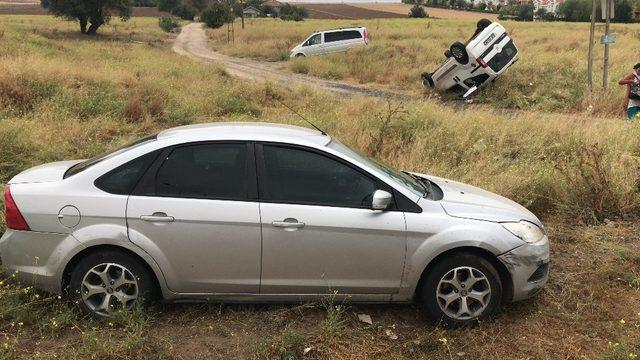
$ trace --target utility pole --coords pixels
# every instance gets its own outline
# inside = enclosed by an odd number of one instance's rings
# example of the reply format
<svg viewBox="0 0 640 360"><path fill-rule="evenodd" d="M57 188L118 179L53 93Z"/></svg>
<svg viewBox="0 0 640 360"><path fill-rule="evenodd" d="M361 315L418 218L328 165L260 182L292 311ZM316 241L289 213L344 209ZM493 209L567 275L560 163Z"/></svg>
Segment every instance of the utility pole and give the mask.
<svg viewBox="0 0 640 360"><path fill-rule="evenodd" d="M603 69L603 90L606 91L609 79L608 73L609 59L609 41L606 41L604 45L605 46L604 50ZM605 36L608 40L610 36L611 5L612 0L606 0L605 11L605 17L606 15L605 22L606 20L605 27Z"/></svg>
<svg viewBox="0 0 640 360"><path fill-rule="evenodd" d="M591 97L593 93L593 52L595 32L596 16L597 0L593 0L590 29L589 39L588 54L588 83L590 95Z"/></svg>
<svg viewBox="0 0 640 360"><path fill-rule="evenodd" d="M240 1L241 13L241 27L243 31L245 27L244 16L244 11L245 5L244 1Z"/></svg>

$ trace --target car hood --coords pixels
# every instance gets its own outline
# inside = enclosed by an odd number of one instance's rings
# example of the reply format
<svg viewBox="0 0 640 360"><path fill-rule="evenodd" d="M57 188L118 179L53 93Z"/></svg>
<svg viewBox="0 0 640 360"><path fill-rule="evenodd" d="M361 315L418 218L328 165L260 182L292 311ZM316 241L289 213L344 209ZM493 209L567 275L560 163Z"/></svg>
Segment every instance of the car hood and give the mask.
<svg viewBox="0 0 640 360"><path fill-rule="evenodd" d="M72 166L83 160L72 160L70 161L62 161L49 163L37 166L26 170L13 177L9 182L9 184L27 183L36 183L58 181L62 179L65 172Z"/></svg>
<svg viewBox="0 0 640 360"><path fill-rule="evenodd" d="M538 218L528 210L519 204L513 201L501 196L473 186L455 181L422 174L415 174L431 181L440 187L443 192L443 198L439 202L447 214L454 217L465 218L497 222L502 222L526 220L542 227L542 225Z"/></svg>

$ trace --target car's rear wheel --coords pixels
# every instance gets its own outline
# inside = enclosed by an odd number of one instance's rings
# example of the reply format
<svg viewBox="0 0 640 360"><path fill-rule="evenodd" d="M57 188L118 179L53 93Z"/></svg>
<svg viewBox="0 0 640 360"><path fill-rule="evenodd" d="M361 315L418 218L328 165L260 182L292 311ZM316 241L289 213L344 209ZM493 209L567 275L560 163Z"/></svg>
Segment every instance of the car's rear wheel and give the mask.
<svg viewBox="0 0 640 360"><path fill-rule="evenodd" d="M117 311L130 309L137 305L146 305L156 299L157 293L155 279L148 269L136 258L123 252L109 250L102 252L92 253L80 260L71 274L67 291L69 296L78 304L82 311L97 318L107 317Z"/></svg>
<svg viewBox="0 0 640 360"><path fill-rule="evenodd" d="M424 309L431 318L448 327L459 327L469 325L495 314L500 305L502 297L502 287L498 273L490 262L481 257L468 253L458 253L442 259L435 264L423 280L421 291L421 298Z"/></svg>
<svg viewBox="0 0 640 360"><path fill-rule="evenodd" d="M468 63L469 59L469 58L468 54L466 50L466 46L460 42L456 42L451 45L450 50L451 55L454 57L457 62L464 65Z"/></svg>
<svg viewBox="0 0 640 360"><path fill-rule="evenodd" d="M299 53L295 55L295 58L303 58L306 56L304 55L305 54Z"/></svg>

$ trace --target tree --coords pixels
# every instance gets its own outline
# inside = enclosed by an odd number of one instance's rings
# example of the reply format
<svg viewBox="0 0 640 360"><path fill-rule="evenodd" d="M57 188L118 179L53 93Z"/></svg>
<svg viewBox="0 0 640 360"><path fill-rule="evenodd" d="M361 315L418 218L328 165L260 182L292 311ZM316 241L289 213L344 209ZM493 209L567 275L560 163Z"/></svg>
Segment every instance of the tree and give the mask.
<svg viewBox="0 0 640 360"><path fill-rule="evenodd" d="M99 27L109 21L112 15L117 15L123 20L128 20L131 14L131 5L130 0L41 0L41 5L55 16L59 16L71 21L79 21L81 33L91 35L95 35Z"/></svg>
<svg viewBox="0 0 640 360"><path fill-rule="evenodd" d="M230 4L217 1L212 1L209 5L200 15L200 20L205 23L205 25L211 28L217 28L221 27L226 23L232 22L234 20L234 16Z"/></svg>
<svg viewBox="0 0 640 360"><path fill-rule="evenodd" d="M181 0L158 0L157 6L160 11L170 12L175 8L181 3Z"/></svg>
<svg viewBox="0 0 640 360"><path fill-rule="evenodd" d="M567 21L589 21L590 19L592 8L592 2L589 0L566 0L559 5L557 9L557 14L562 18Z"/></svg>
<svg viewBox="0 0 640 360"><path fill-rule="evenodd" d="M411 18L424 18L428 17L427 13L425 11L423 6L416 4L415 5L411 7L410 11L408 16Z"/></svg>
<svg viewBox="0 0 640 360"><path fill-rule="evenodd" d="M633 6L629 0L614 0L615 12L615 21L618 22L625 22L623 23L631 22L632 18Z"/></svg>
<svg viewBox="0 0 640 360"><path fill-rule="evenodd" d="M304 7L300 7L296 6L287 3L279 9L280 19L285 20L301 21L308 16L308 12Z"/></svg>
<svg viewBox="0 0 640 360"><path fill-rule="evenodd" d="M534 7L533 3L531 2L527 2L529 3L523 3L519 4L517 12L517 17L521 20L529 21L533 21Z"/></svg>
<svg viewBox="0 0 640 360"><path fill-rule="evenodd" d="M188 20L193 20L198 10L189 4L183 2L179 4L171 10L171 13L176 16L180 17L181 19Z"/></svg>

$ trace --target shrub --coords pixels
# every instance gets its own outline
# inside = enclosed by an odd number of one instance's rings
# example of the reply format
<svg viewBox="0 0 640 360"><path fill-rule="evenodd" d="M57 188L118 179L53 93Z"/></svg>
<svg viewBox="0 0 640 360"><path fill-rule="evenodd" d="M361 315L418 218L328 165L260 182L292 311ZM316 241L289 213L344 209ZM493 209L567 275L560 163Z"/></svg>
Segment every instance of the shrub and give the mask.
<svg viewBox="0 0 640 360"><path fill-rule="evenodd" d="M408 15L409 17L414 18L424 18L428 17L428 16L423 6L417 4L413 6L412 6Z"/></svg>
<svg viewBox="0 0 640 360"><path fill-rule="evenodd" d="M163 30L167 32L172 32L176 30L176 29L180 27L180 24L174 18L170 17L160 17L159 20L159 27Z"/></svg>
<svg viewBox="0 0 640 360"><path fill-rule="evenodd" d="M200 16L200 20L205 23L207 27L214 28L218 28L222 26L226 23L232 22L234 20L234 16L229 5L218 2L212 2L202 13Z"/></svg>
<svg viewBox="0 0 640 360"><path fill-rule="evenodd" d="M286 4L280 8L280 19L290 21L301 21L308 16L308 12L305 8L301 7L293 6L295 5Z"/></svg>

